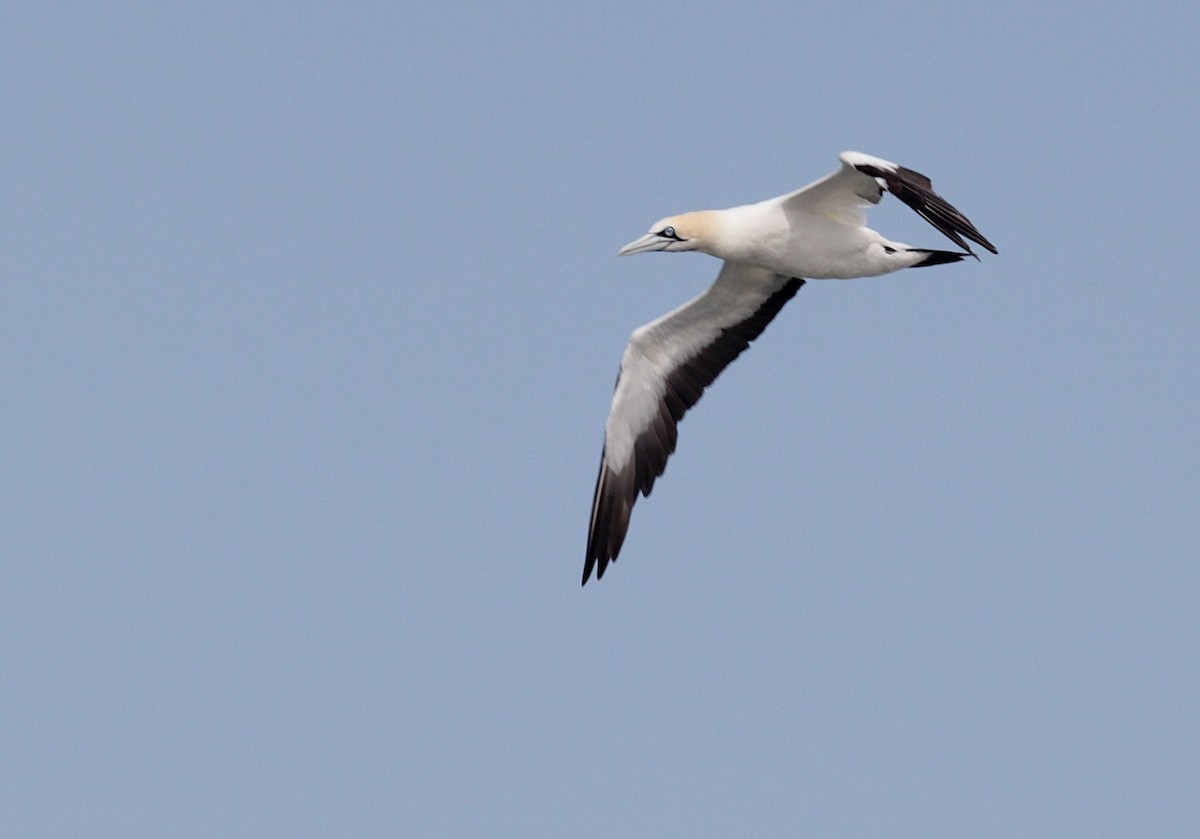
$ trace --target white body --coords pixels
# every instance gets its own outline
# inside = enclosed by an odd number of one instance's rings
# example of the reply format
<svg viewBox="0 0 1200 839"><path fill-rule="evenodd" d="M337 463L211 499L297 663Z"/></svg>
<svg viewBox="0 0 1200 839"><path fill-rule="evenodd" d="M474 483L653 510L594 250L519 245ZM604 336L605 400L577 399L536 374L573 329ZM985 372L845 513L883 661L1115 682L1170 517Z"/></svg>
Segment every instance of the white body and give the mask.
<svg viewBox="0 0 1200 839"><path fill-rule="evenodd" d="M760 267L784 276L808 279L847 279L880 275L910 267L920 262L924 255L905 244L892 242L865 226L851 224L826 213L810 210L802 204L789 207L786 196L715 212L713 237L706 251L725 260Z"/></svg>

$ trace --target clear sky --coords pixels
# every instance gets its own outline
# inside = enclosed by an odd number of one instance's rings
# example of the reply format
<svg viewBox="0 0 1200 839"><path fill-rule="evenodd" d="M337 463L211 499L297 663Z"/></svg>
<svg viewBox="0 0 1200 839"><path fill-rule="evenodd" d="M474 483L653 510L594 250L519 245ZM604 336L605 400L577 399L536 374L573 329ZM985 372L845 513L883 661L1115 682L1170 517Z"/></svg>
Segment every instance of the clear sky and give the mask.
<svg viewBox="0 0 1200 839"><path fill-rule="evenodd" d="M0 14L2 189L0 236L0 835L16 837L736 836L1067 837L1200 836L1200 284L1197 277L1198 16L1193 3L523 4L371 4L333 13L320 4L8 4ZM858 149L923 171L1000 249L999 257L864 280L811 282L681 423L679 449L651 498L639 502L623 553L601 582L579 587L591 495L616 365L630 330L702 291L719 266L701 254L616 257L616 250L668 213L746 203L794 189L834 169L841 149ZM944 248L940 234L892 200L871 221L893 239Z"/></svg>

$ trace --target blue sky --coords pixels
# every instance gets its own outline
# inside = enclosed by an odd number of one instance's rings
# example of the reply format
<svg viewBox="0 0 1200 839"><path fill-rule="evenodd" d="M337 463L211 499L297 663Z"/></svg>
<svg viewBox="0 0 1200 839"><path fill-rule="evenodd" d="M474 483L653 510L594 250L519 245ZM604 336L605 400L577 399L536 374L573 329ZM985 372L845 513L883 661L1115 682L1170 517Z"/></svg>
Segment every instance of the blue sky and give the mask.
<svg viewBox="0 0 1200 839"><path fill-rule="evenodd" d="M1185 3L817 6L749 4L363 6L333 13L316 4L14 4L0 13L4 219L0 229L0 385L5 396L0 452L0 752L0 834L27 837L519 835L1194 836L1200 829L1200 452L1194 190L1200 122L1195 90L1197 13ZM639 502L622 557L601 582L579 588L587 519L612 382L628 332L704 289L718 265L703 255L614 256L662 215L776 196L833 170L840 150L858 149L923 171L1001 250L996 258L866 280L810 283L681 424L679 449L651 498ZM871 223L893 238L941 248L941 236L899 205L874 210Z"/></svg>

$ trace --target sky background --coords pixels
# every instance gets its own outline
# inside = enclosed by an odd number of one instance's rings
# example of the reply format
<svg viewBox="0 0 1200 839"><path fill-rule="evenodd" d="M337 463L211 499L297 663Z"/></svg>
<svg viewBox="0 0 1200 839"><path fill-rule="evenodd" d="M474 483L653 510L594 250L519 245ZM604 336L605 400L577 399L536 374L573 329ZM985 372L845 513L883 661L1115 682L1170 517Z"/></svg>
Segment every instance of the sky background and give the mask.
<svg viewBox="0 0 1200 839"><path fill-rule="evenodd" d="M1197 280L1198 16L1193 3L521 4L394 4L6 4L0 15L0 508L0 835L16 837L621 836L1179 837L1200 835L1200 284ZM871 279L809 283L681 424L679 449L651 498L639 501L621 558L600 583L579 586L594 477L616 368L629 331L702 291L719 266L701 254L616 257L616 250L668 213L751 202L794 189L835 169L841 149L858 149L920 170L1000 248L999 257ZM938 232L892 200L870 219L892 239L945 248Z"/></svg>

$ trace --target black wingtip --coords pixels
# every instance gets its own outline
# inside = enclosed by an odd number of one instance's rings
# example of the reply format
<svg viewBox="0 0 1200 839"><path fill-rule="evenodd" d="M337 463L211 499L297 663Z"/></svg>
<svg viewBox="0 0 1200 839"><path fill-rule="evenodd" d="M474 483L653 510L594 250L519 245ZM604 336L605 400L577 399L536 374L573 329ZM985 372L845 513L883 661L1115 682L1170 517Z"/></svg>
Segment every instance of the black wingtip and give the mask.
<svg viewBox="0 0 1200 839"><path fill-rule="evenodd" d="M974 226L961 212L934 191L929 177L900 165L893 170L869 164L859 164L854 167L860 172L883 181L889 191L971 256L979 259L963 238L969 239L995 255L999 251Z"/></svg>
<svg viewBox="0 0 1200 839"><path fill-rule="evenodd" d="M602 577L607 566L607 563L603 561L598 561L594 558L590 556L585 559L585 564L581 582L581 586L585 586L591 578L593 568L595 571L595 579L599 581Z"/></svg>
<svg viewBox="0 0 1200 839"><path fill-rule="evenodd" d="M603 575L606 564L601 557L598 561L597 557L590 553L585 558L585 563L582 576L581 586L586 585L591 578L593 570L595 570L595 579L599 580Z"/></svg>

